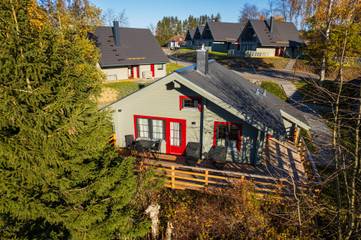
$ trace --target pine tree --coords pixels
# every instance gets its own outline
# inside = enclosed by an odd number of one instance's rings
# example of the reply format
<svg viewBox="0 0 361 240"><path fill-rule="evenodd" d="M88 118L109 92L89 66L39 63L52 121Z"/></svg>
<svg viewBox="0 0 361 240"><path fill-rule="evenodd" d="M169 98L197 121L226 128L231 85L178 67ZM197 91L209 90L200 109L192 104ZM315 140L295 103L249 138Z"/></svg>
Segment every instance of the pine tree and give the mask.
<svg viewBox="0 0 361 240"><path fill-rule="evenodd" d="M0 239L20 239L121 239L143 236L149 231L149 223L144 215L142 205L137 205L136 201L140 195L140 186L150 190L153 183L151 174L141 178L134 171L135 164L133 158L121 159L108 144L111 128L109 113L97 110L96 97L100 90L102 74L96 67L98 60L98 53L93 43L88 40L85 32L79 30L75 24L63 25L56 21L43 9L39 7L36 0L3 0L0 4L0 193Z"/></svg>

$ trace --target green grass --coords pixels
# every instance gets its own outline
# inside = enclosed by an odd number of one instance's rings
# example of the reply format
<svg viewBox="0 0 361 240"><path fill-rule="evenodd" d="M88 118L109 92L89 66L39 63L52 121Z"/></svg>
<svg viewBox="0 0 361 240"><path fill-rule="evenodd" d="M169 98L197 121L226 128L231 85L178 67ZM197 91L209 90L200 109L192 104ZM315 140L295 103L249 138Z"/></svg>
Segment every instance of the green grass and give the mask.
<svg viewBox="0 0 361 240"><path fill-rule="evenodd" d="M167 75L173 72L178 69L183 68L184 66L179 64L173 63L168 63L166 66L167 71Z"/></svg>
<svg viewBox="0 0 361 240"><path fill-rule="evenodd" d="M103 87L107 87L117 91L118 95L117 97L120 98L128 95L138 90L142 87L143 84L136 83L134 82L126 81L124 82L106 83L103 84Z"/></svg>
<svg viewBox="0 0 361 240"><path fill-rule="evenodd" d="M219 56L227 57L229 55L225 52L219 52L213 51L209 51L209 53L210 55Z"/></svg>
<svg viewBox="0 0 361 240"><path fill-rule="evenodd" d="M261 87L267 91L278 97L282 100L284 101L287 100L287 97L284 91L281 86L276 83L269 81L264 81L261 83Z"/></svg>

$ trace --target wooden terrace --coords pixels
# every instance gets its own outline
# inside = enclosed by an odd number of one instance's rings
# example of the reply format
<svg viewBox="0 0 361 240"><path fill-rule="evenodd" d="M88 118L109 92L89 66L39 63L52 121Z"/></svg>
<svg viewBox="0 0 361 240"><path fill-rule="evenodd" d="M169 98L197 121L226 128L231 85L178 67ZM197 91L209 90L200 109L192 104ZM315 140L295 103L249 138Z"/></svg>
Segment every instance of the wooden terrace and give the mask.
<svg viewBox="0 0 361 240"><path fill-rule="evenodd" d="M282 142L275 139L269 139L265 147L263 158L258 165L254 165L241 163L227 162L222 170L216 168L211 161L203 160L199 160L194 166L190 166L187 162L185 156L177 156L145 152L147 153L131 153L141 159L140 164L141 167L152 167L160 174L166 177L165 186L174 189L191 189L196 190L207 189L215 187L226 187L238 181L250 181L254 186L255 192L263 194L278 194L291 195L295 192L308 186L308 184L317 182L319 176L303 140L296 146L290 142Z"/></svg>

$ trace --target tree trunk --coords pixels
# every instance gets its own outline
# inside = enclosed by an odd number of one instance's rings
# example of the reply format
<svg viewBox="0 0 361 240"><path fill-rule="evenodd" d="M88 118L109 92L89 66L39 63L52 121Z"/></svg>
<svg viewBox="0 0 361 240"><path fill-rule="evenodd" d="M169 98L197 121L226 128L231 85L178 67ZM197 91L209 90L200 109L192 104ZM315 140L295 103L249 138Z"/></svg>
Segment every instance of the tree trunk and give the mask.
<svg viewBox="0 0 361 240"><path fill-rule="evenodd" d="M320 81L324 81L325 80L326 70L326 64L327 48L327 44L329 40L330 36L331 24L331 18L333 3L334 0L329 0L329 1L327 9L327 16L326 27L324 35L324 41L326 45L326 49L324 50L322 59L320 75Z"/></svg>

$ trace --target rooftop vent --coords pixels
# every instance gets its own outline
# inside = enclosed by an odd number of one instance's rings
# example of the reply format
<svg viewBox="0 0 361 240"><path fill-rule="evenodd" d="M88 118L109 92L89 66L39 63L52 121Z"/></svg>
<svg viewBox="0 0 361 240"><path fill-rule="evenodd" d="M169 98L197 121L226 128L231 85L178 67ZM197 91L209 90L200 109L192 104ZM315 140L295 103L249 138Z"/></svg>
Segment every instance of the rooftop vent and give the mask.
<svg viewBox="0 0 361 240"><path fill-rule="evenodd" d="M256 95L262 96L266 96L266 90L261 88L257 88L256 91Z"/></svg>

